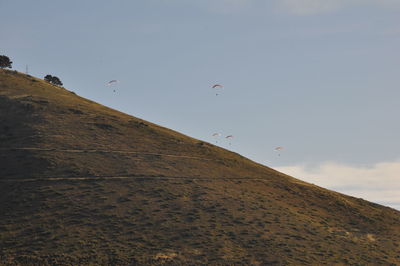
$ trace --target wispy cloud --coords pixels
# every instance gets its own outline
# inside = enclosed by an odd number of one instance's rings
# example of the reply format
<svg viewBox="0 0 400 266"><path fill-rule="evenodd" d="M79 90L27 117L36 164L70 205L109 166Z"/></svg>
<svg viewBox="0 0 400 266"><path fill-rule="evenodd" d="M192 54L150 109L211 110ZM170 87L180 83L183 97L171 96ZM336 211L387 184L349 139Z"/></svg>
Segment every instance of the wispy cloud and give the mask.
<svg viewBox="0 0 400 266"><path fill-rule="evenodd" d="M400 160L392 162L384 162L375 164L370 167L359 167L332 162L323 163L317 166L298 165L281 167L275 168L279 171L308 182L330 189L350 195L395 208L400 210Z"/></svg>
<svg viewBox="0 0 400 266"><path fill-rule="evenodd" d="M290 13L298 15L306 15L325 12L330 11L337 9L343 5L343 0L279 0L278 3L281 9Z"/></svg>
<svg viewBox="0 0 400 266"><path fill-rule="evenodd" d="M400 5L400 1L396 0L276 0L278 8L289 13L297 15L308 15L331 12L345 7L352 6L361 6L370 5L377 6L385 8L397 6L398 8Z"/></svg>
<svg viewBox="0 0 400 266"><path fill-rule="evenodd" d="M275 9L281 12L296 15L309 15L332 12L350 6L373 6L387 8L400 7L400 0L272 0L268 1L264 0L203 0L201 1L188 2L196 6L207 6L208 9L214 12L223 13L234 13L239 12L246 8L251 7L273 10ZM165 2L183 2L183 0L161 0Z"/></svg>
<svg viewBox="0 0 400 266"><path fill-rule="evenodd" d="M400 35L400 27L394 27L386 29L383 33L385 35L390 35L388 36L395 35Z"/></svg>
<svg viewBox="0 0 400 266"><path fill-rule="evenodd" d="M251 6L257 0L212 0L209 5L210 5L212 10L221 13L235 13L240 11L244 8Z"/></svg>

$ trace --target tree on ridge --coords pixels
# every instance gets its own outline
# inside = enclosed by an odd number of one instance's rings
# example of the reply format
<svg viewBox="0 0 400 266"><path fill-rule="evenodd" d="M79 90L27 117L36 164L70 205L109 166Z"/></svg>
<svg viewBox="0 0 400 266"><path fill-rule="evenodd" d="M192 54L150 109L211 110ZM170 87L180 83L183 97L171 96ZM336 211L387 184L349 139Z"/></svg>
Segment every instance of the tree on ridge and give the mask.
<svg viewBox="0 0 400 266"><path fill-rule="evenodd" d="M12 66L12 61L9 59L10 58L4 55L1 55L0 58L0 68L11 68Z"/></svg>
<svg viewBox="0 0 400 266"><path fill-rule="evenodd" d="M55 76L49 75L49 74L45 76L44 79L46 81L53 84L58 86L62 86L63 84L59 78Z"/></svg>

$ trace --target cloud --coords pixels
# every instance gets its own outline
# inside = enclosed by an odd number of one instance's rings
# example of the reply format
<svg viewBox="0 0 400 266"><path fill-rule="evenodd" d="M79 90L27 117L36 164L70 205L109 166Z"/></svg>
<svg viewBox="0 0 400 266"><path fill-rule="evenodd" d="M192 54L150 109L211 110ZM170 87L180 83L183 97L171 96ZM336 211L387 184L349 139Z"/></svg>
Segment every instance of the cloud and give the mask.
<svg viewBox="0 0 400 266"><path fill-rule="evenodd" d="M277 11L296 15L309 15L332 12L350 6L372 6L386 8L400 7L400 0L268 0L209 0L195 1L173 0L158 0L160 1L177 4L188 3L191 5L202 8L206 8L210 11L220 13L239 13L248 8L255 8L263 10L279 10Z"/></svg>
<svg viewBox="0 0 400 266"><path fill-rule="evenodd" d="M334 10L339 8L342 4L342 0L279 0L279 7L286 11L293 14L300 15L305 15L312 14L321 13Z"/></svg>
<svg viewBox="0 0 400 266"><path fill-rule="evenodd" d="M240 11L252 5L256 0L213 0L210 2L211 8L212 10L221 13L235 13Z"/></svg>
<svg viewBox="0 0 400 266"><path fill-rule="evenodd" d="M333 190L356 197L362 198L366 200L378 203L395 208L400 210L400 160L398 161L377 163L369 167L358 167L332 162L326 162L317 166L299 165L279 167L276 170L308 182Z"/></svg>
<svg viewBox="0 0 400 266"><path fill-rule="evenodd" d="M400 27L394 27L386 29L383 33L383 35L390 35L388 36L395 35L400 35Z"/></svg>
<svg viewBox="0 0 400 266"><path fill-rule="evenodd" d="M279 9L283 10L289 13L299 15L308 15L331 12L348 6L352 6L371 5L386 8L394 7L395 6L400 7L400 1L396 0L276 0Z"/></svg>

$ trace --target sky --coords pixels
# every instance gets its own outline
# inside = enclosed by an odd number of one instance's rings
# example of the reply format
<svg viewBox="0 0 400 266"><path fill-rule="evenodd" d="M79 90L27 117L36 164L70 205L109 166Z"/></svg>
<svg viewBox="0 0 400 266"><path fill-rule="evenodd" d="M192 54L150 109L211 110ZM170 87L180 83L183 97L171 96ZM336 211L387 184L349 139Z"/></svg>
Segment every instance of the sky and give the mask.
<svg viewBox="0 0 400 266"><path fill-rule="evenodd" d="M400 210L400 88L400 0L157 0L135 1L75 0L65 1L43 0L0 0L0 54L9 56L15 69L42 78L47 74L58 76L67 88L82 96L127 113L239 153L251 159L303 180L350 195L386 205ZM224 87L217 92L211 87L221 83ZM222 134L217 143L212 134L217 132ZM225 139L226 135L234 135L230 145ZM116 79L119 83L107 87L107 82ZM278 146L285 148L278 153L273 150Z"/></svg>

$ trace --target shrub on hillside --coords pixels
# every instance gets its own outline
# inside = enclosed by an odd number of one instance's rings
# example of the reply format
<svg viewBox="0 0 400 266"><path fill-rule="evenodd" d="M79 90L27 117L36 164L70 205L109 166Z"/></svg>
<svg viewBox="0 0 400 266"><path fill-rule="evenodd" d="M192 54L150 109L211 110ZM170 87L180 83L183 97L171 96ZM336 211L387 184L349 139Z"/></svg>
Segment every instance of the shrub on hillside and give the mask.
<svg viewBox="0 0 400 266"><path fill-rule="evenodd" d="M12 66L12 61L10 61L9 57L5 56L6 55L1 55L0 58L0 68L11 68Z"/></svg>
<svg viewBox="0 0 400 266"><path fill-rule="evenodd" d="M44 78L44 80L48 82L58 86L62 86L63 84L59 78L55 76L50 75L46 75Z"/></svg>

